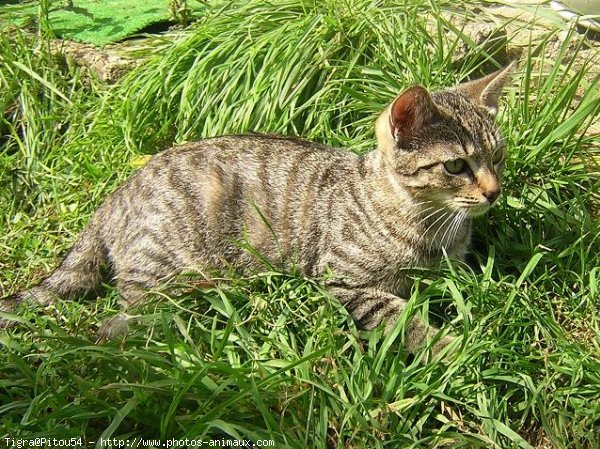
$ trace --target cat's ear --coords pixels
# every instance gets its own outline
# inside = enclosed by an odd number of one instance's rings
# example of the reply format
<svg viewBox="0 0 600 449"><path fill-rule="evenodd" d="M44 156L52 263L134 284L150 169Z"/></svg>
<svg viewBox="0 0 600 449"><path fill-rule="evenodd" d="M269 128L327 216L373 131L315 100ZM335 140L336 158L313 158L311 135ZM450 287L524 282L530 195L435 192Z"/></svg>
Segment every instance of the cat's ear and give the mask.
<svg viewBox="0 0 600 449"><path fill-rule="evenodd" d="M477 104L484 107L494 115L498 113L498 103L504 87L510 81L511 77L518 65L517 61L514 61L506 67L479 79L461 84L456 87L456 90L469 98Z"/></svg>
<svg viewBox="0 0 600 449"><path fill-rule="evenodd" d="M429 93L424 87L418 86L414 86L409 88L396 98L393 103L386 108L377 121L376 126L376 136L378 141L379 147L383 148L399 146L404 148L416 133L425 126L431 123L437 118L438 112Z"/></svg>

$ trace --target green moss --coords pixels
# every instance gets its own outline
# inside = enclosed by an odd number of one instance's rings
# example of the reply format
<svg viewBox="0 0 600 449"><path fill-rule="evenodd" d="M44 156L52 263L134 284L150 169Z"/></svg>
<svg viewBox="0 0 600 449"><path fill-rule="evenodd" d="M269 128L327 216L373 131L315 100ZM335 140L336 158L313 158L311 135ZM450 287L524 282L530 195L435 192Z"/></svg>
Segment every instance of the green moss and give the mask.
<svg viewBox="0 0 600 449"><path fill-rule="evenodd" d="M142 1L120 0L73 0L73 8L69 6L66 1L52 2L49 14L50 25L56 37L98 45L103 45L126 38L153 24L170 21L168 5L169 0L146 0ZM21 26L30 26L35 23L38 13L37 1L18 4L4 6L0 11L0 17L6 23ZM194 1L189 6L198 14L204 7L200 2Z"/></svg>

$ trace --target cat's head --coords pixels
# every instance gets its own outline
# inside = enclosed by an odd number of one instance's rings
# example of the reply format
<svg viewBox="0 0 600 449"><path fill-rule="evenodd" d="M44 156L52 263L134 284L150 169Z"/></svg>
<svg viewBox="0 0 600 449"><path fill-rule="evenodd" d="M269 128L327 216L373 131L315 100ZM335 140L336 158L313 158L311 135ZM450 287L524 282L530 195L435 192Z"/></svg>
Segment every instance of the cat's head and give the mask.
<svg viewBox="0 0 600 449"><path fill-rule="evenodd" d="M379 117L376 124L377 141L382 163L396 176L401 177L401 184L406 187L416 200L441 208L465 212L470 216L480 215L496 202L501 193L501 181L506 154L504 139L494 121L498 108L498 101L504 87L516 66L515 62L507 67L480 79L459 85L453 89L431 93L421 86L411 87L396 98Z"/></svg>

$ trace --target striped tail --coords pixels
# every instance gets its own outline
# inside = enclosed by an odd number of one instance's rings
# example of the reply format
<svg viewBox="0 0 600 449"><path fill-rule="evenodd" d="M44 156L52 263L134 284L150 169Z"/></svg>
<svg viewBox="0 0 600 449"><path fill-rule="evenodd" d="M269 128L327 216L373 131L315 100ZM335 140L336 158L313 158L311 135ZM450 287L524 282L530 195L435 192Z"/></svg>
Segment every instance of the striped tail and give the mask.
<svg viewBox="0 0 600 449"><path fill-rule="evenodd" d="M101 269L106 262L106 252L97 232L94 227L90 226L82 232L74 245L55 271L38 285L30 289L0 300L0 311L12 313L18 304L23 302L30 303L35 303L45 306L54 302L58 299L72 299L83 296L97 287L102 279ZM5 320L0 319L0 327L6 326Z"/></svg>

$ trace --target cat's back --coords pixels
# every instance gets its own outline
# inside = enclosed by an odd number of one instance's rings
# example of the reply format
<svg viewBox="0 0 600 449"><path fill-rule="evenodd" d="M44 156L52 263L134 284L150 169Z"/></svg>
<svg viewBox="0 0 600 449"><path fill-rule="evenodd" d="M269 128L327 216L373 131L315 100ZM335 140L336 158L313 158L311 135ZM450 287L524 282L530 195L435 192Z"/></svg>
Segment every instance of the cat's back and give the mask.
<svg viewBox="0 0 600 449"><path fill-rule="evenodd" d="M261 169L267 168L270 173L274 172L283 174L291 170L293 166L306 162L328 163L350 161L356 157L352 153L330 147L314 142L294 137L270 135L252 134L216 137L201 140L170 148L154 156L148 164L144 171L156 171L160 172L160 168L198 169L202 164L215 165L225 172L231 172L240 171L240 176L253 174Z"/></svg>
<svg viewBox="0 0 600 449"><path fill-rule="evenodd" d="M179 189L181 196L195 197L200 194L208 208L232 206L240 202L253 202L264 210L270 218L277 219L285 205L292 205L310 193L315 194L345 180L357 172L359 157L349 151L337 149L299 138L267 135L242 135L217 137L194 142L172 148L155 155L145 167L131 181L133 190L147 188L153 191L153 196Z"/></svg>
<svg viewBox="0 0 600 449"><path fill-rule="evenodd" d="M110 251L119 261L131 257L131 248L166 247L172 259L181 259L175 266L183 266L199 260L205 265L219 265L221 260L246 264L245 256L232 242L244 238L270 260L285 258L297 251L313 251L320 238L320 230L327 221L327 208L336 197L335 193L356 174L360 158L352 153L297 138L258 135L211 138L171 148L156 155L107 200L96 217Z"/></svg>

